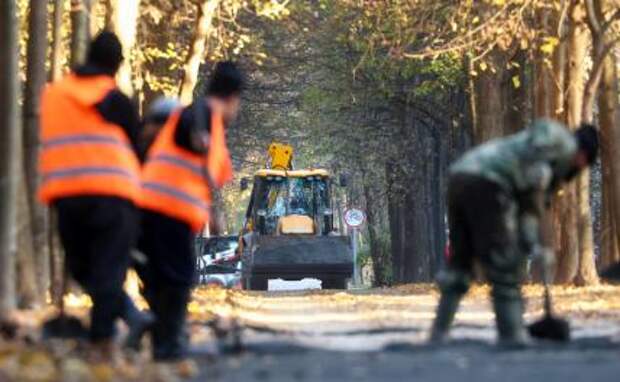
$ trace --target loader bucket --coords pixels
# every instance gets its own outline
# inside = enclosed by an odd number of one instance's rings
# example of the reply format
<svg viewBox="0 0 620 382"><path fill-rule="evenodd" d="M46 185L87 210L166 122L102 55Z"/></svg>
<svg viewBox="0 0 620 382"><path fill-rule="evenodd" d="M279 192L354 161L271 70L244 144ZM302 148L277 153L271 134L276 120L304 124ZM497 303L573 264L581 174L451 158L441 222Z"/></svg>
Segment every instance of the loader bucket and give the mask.
<svg viewBox="0 0 620 382"><path fill-rule="evenodd" d="M251 258L251 274L257 274L268 275L274 278L295 279L306 277L315 277L319 278L328 275L344 277L351 277L353 268L353 259L350 244L347 237L339 236L286 236L261 236L257 238L256 245Z"/></svg>

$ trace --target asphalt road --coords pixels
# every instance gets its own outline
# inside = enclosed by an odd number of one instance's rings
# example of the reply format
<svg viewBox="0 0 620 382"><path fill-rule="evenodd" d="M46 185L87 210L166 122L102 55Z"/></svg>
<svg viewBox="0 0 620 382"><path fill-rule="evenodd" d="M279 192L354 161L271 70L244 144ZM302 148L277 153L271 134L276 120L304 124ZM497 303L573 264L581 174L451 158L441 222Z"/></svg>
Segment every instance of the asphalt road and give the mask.
<svg viewBox="0 0 620 382"><path fill-rule="evenodd" d="M380 351L351 353L313 350L288 346L266 345L249 349L246 353L234 356L230 355L214 359L199 359L203 375L195 380L236 381L397 381L411 380L430 381L495 381L508 382L539 381L543 382L556 381L617 381L620 374L620 351L617 344L613 346L603 339L599 339L582 348L576 346L547 348L516 352L498 351L495 347L479 343L460 343L437 349L425 347L396 346Z"/></svg>
<svg viewBox="0 0 620 382"><path fill-rule="evenodd" d="M307 291L254 293L201 290L196 292L192 308L194 321L192 339L201 373L195 380L236 381L398 381L409 380L432 381L571 381L620 381L620 288L602 287L592 289L556 288L557 309L560 314L570 318L574 340L567 344L536 343L526 350L516 351L502 350L495 345L493 318L486 296L486 288L477 288L464 303L457 319L452 342L441 347L426 345L427 332L432 319L437 296L429 286L413 286L394 289L347 291ZM529 299L527 321L535 320L541 313L540 288L533 287L526 290ZM212 330L201 324L201 318L214 318L221 337L216 339Z"/></svg>

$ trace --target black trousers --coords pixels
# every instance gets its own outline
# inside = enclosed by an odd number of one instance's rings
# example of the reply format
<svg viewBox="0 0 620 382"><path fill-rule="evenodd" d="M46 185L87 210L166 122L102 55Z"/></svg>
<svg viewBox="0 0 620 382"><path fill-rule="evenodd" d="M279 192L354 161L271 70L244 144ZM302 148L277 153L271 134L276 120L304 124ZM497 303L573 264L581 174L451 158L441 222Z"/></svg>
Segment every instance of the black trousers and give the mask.
<svg viewBox="0 0 620 382"><path fill-rule="evenodd" d="M188 224L158 213L147 210L141 210L141 229L137 247L147 258L147 266L141 270L141 276L154 279L156 283L162 283L174 286L190 288L194 282L196 261L193 243L195 235Z"/></svg>
<svg viewBox="0 0 620 382"><path fill-rule="evenodd" d="M157 319L152 329L153 349L154 358L160 360L168 360L182 358L185 353L185 342L183 337L187 306L189 301L191 288L194 282L196 261L193 243L194 239L194 234L189 225L164 215L143 209L141 219L141 231L138 247L140 251L144 253L147 259L147 263L137 268L139 274L144 284L143 293Z"/></svg>
<svg viewBox="0 0 620 382"><path fill-rule="evenodd" d="M135 245L137 228L137 210L131 202L120 198L99 196L81 196L59 199L54 204L58 212L59 233L66 255L66 262L70 276L90 295L93 301L90 335L92 340L96 341L113 337L115 333L115 319L121 317L125 308L125 295L123 289L123 284L130 259L130 249Z"/></svg>

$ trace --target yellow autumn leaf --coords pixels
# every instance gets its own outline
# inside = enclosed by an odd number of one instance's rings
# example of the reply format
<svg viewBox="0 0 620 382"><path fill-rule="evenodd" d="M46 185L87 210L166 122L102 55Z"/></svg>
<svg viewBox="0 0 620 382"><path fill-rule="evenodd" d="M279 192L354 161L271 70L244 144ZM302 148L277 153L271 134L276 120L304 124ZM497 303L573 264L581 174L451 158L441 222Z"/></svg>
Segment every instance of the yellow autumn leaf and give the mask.
<svg viewBox="0 0 620 382"><path fill-rule="evenodd" d="M488 66L485 62L481 62L479 66L481 70L482 72L483 70L483 72L487 70Z"/></svg>
<svg viewBox="0 0 620 382"><path fill-rule="evenodd" d="M559 39L555 37L546 37L542 40L544 41L542 45L540 47L541 52L545 53L546 54L552 54L555 49L555 48L559 43Z"/></svg>
<svg viewBox="0 0 620 382"><path fill-rule="evenodd" d="M520 88L521 84L521 83L520 79L518 75L516 75L512 77L512 82L515 89L516 89Z"/></svg>

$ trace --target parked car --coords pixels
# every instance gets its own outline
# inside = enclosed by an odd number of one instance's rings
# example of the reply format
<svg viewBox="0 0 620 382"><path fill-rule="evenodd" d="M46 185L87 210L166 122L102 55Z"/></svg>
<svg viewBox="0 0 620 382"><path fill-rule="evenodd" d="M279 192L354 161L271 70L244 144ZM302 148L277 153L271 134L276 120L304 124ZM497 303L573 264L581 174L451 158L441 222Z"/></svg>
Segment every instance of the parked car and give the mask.
<svg viewBox="0 0 620 382"><path fill-rule="evenodd" d="M197 238L196 242L197 258L197 284L206 285L218 286L226 288L234 288L240 286L241 272L241 263L237 254L238 240L238 236L217 236L219 237L201 238Z"/></svg>

